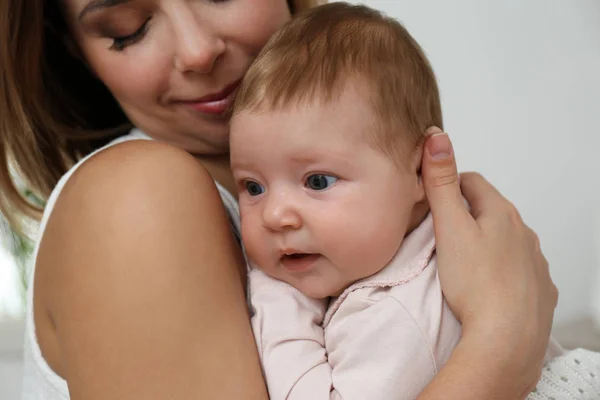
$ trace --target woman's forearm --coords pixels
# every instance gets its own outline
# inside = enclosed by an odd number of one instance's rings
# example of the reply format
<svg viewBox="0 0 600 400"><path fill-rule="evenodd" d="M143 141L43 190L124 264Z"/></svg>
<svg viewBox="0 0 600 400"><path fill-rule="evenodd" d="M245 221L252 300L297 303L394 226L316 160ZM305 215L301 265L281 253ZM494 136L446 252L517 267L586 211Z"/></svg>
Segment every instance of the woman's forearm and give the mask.
<svg viewBox="0 0 600 400"><path fill-rule="evenodd" d="M464 336L447 363L419 396L417 400L477 400L481 399L498 400L509 400L524 399L530 391L529 383L520 377L509 357L498 344L493 342L493 338L488 338L487 343L483 343L481 334L479 337Z"/></svg>

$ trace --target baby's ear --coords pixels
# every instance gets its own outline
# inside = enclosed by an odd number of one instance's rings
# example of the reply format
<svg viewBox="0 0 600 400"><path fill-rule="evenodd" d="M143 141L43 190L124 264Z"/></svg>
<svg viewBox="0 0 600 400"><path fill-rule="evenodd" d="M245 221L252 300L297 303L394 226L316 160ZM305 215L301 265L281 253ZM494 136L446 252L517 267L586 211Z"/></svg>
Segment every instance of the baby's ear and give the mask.
<svg viewBox="0 0 600 400"><path fill-rule="evenodd" d="M415 202L420 202L424 200L426 196L423 182L421 170L423 150L424 146L424 142L421 142L414 151L412 155L410 169L411 174L414 174L415 178Z"/></svg>

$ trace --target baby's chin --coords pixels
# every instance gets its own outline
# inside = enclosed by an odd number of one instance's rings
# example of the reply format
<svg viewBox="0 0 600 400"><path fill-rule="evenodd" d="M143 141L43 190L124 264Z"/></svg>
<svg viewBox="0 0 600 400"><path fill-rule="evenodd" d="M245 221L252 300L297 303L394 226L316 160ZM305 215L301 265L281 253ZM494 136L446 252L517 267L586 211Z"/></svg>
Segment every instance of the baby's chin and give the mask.
<svg viewBox="0 0 600 400"><path fill-rule="evenodd" d="M305 295L312 298L317 299L325 299L333 297L338 297L343 293L346 288L332 287L325 287L322 285L295 284L290 282L289 283Z"/></svg>
<svg viewBox="0 0 600 400"><path fill-rule="evenodd" d="M280 270L271 275L273 278L281 280L289 284L308 297L315 299L325 299L339 296L351 285L337 277L326 279L327 274L320 271L322 273L312 273L301 276L285 273Z"/></svg>

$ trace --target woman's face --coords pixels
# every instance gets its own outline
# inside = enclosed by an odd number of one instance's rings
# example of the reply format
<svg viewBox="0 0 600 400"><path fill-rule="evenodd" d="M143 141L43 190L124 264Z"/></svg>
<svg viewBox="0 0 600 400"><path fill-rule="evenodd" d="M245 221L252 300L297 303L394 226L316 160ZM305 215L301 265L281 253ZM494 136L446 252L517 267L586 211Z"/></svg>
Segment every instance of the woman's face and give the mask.
<svg viewBox="0 0 600 400"><path fill-rule="evenodd" d="M228 151L229 117L227 110L231 104L237 85L260 50L275 31L291 17L286 0L64 0L66 7L66 16L80 50L91 71L107 86L128 116L133 124L158 140L165 140L194 154L221 154Z"/></svg>

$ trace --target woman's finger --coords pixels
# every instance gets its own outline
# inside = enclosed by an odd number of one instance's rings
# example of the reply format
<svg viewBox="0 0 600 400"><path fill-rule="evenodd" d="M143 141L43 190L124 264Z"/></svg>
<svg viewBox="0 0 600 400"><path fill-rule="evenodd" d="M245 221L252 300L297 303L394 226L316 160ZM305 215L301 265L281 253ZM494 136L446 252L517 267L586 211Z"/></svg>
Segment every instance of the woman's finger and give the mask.
<svg viewBox="0 0 600 400"><path fill-rule="evenodd" d="M438 128L431 128L427 131L430 135L425 142L422 164L422 175L425 191L430 205L436 231L436 237L439 241L442 236L450 238L457 229L474 222L466 207L464 199L461 194L460 184L453 149L449 137Z"/></svg>
<svg viewBox="0 0 600 400"><path fill-rule="evenodd" d="M460 175L460 185L462 194L470 206L471 213L475 219L479 219L483 215L491 210L494 214L498 213L499 207L508 204L506 199L498 192L496 188L492 185L481 175L475 172L465 172Z"/></svg>

